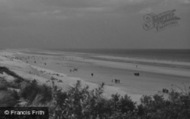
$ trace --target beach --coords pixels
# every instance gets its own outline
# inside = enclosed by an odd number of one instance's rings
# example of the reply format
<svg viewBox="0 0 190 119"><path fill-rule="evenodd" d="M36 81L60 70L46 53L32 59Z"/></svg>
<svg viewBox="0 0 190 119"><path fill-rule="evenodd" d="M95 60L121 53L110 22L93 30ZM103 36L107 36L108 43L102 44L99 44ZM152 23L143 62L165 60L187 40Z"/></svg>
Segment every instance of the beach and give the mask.
<svg viewBox="0 0 190 119"><path fill-rule="evenodd" d="M78 80L80 80L83 86L88 85L90 89L97 88L101 83L105 83L104 91L104 95L107 99L113 94L117 93L123 96L126 94L130 96L133 100L138 102L141 96L146 95L152 95L160 91L164 88L170 89L173 88L177 90L185 89L185 88L190 86L190 62L169 61L156 59L152 59L124 57L106 55L98 54L71 52L43 50L2 50L0 53L0 66L3 66L7 67L25 79L32 80L36 79L40 84L46 84L51 86L50 80L52 77L57 78L56 85L63 90L67 90L71 86L75 85ZM12 78L5 74L1 74L0 77L5 77L8 81Z"/></svg>

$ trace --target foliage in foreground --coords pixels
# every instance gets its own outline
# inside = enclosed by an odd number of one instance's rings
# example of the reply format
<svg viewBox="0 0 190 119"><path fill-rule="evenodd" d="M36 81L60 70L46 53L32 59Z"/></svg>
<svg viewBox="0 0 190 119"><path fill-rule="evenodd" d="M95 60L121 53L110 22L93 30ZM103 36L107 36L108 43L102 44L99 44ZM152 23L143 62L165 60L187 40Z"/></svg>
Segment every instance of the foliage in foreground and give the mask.
<svg viewBox="0 0 190 119"><path fill-rule="evenodd" d="M190 89L184 92L182 91L171 90L171 91L164 89L162 94L156 94L152 96L142 96L140 104L137 104L131 100L129 96L125 95L126 96L121 96L117 94L112 95L111 99L106 99L102 96L103 90L103 84L97 89L90 91L87 86L82 88L80 82L77 82L76 86L71 88L68 92L64 92L56 91L55 97L53 98L56 103L54 108L56 111L52 112L57 116L53 116L54 118L69 119L190 119Z"/></svg>
<svg viewBox="0 0 190 119"><path fill-rule="evenodd" d="M64 92L57 88L54 84L54 80L52 79L53 86L49 87L45 85L38 85L35 80L31 82L27 82L24 87L20 86L20 92L12 91L9 90L5 87L1 87L0 91L8 91L11 96L15 101L9 105L5 106L49 106L50 116L53 119L190 119L190 88L186 91L168 90L164 89L162 93L151 96L144 96L141 98L140 105L131 100L129 96L125 95L126 96L121 96L118 94L114 94L109 100L102 95L104 90L104 84L100 85L99 88L90 91L88 86L82 88L80 81L77 82L75 86L70 88L68 91ZM18 103L21 99L26 101L25 105L21 105Z"/></svg>

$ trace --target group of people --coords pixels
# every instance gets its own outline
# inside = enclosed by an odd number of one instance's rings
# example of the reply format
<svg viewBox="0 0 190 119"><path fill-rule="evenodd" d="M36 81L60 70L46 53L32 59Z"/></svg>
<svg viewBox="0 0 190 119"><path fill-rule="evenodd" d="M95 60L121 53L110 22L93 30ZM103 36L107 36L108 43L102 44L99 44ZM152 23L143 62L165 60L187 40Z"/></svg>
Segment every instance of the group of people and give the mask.
<svg viewBox="0 0 190 119"><path fill-rule="evenodd" d="M113 79L112 82L117 83L115 84L120 83L120 79Z"/></svg>
<svg viewBox="0 0 190 119"><path fill-rule="evenodd" d="M74 68L69 70L71 71L69 72L73 72L78 71L78 68ZM95 76L94 75L94 73L91 73L91 77Z"/></svg>
<svg viewBox="0 0 190 119"><path fill-rule="evenodd" d="M78 71L78 68L74 68L69 70L71 71L69 72L73 72Z"/></svg>
<svg viewBox="0 0 190 119"><path fill-rule="evenodd" d="M112 79L112 82L116 84L119 84L120 83L120 79L114 78L116 79ZM71 71L69 72L73 72L78 71L78 68L74 68L69 70ZM135 72L134 75L136 76L140 76L140 73L139 72ZM92 78L94 75L94 73L89 74L91 75Z"/></svg>

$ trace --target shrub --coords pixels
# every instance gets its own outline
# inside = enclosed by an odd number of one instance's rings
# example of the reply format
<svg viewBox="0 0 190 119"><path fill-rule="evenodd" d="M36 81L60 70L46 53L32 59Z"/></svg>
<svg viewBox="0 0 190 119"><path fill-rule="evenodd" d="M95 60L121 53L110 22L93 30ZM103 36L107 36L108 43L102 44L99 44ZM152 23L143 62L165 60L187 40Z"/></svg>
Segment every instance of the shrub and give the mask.
<svg viewBox="0 0 190 119"><path fill-rule="evenodd" d="M7 91L6 95L0 101L0 106L10 106L14 106L21 97L28 101L28 106L33 106L35 102L35 104L49 106L49 111L50 119L190 119L190 92L189 90L185 92L183 91L170 90L164 89L162 94L156 94L152 96L142 96L140 104L136 104L135 102L131 100L129 96L125 95L126 96L121 96L118 94L113 94L110 99L103 97L104 83L100 85L97 89L89 90L89 86L82 86L80 81L77 81L76 85L70 88L68 91L64 92L60 89L58 89L54 82L58 80L52 77L51 82L52 80L52 88L45 85L39 85L35 79L31 82L25 82L26 86L22 88L19 94L16 91L4 90L1 91Z"/></svg>
<svg viewBox="0 0 190 119"><path fill-rule="evenodd" d="M30 83L27 83L25 87L22 90L21 88L20 95L21 97L28 101L28 103L32 103L36 98L38 96L40 96L40 100L38 97L38 103L44 104L52 100L52 89L49 87L45 85L38 85L36 80L34 80Z"/></svg>
<svg viewBox="0 0 190 119"><path fill-rule="evenodd" d="M12 91L6 90L8 91L1 91L0 94L1 95L0 102L0 107L11 107L15 106L18 102L19 98L16 92L17 91Z"/></svg>
<svg viewBox="0 0 190 119"><path fill-rule="evenodd" d="M0 91L3 90L7 90L8 86L8 83L5 79L1 78L0 79Z"/></svg>
<svg viewBox="0 0 190 119"><path fill-rule="evenodd" d="M139 107L139 114L146 119L186 119L190 118L190 112L189 114L190 108L190 95L189 93L185 93L179 92L173 90L169 92L167 92L167 94L169 98L165 99L164 100L163 95L161 95L155 94L153 97L149 96L145 96L142 98L141 99L141 104Z"/></svg>

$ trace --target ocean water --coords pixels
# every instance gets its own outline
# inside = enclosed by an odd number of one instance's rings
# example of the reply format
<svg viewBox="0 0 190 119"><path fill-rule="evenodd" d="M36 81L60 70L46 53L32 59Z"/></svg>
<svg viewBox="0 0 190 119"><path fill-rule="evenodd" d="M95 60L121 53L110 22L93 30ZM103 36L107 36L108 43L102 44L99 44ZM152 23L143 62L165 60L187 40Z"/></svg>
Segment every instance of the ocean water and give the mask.
<svg viewBox="0 0 190 119"><path fill-rule="evenodd" d="M87 53L93 54L96 55L105 55L121 57L141 58L150 59L160 60L173 61L186 62L190 62L190 50L178 49L146 49L141 50L139 49L132 50L120 49L79 49L74 49L70 50L66 49L68 50L61 50L63 51L70 52Z"/></svg>
<svg viewBox="0 0 190 119"><path fill-rule="evenodd" d="M51 52L44 52L44 50L40 51L39 50L35 51L30 51L30 53L46 55L50 55L61 56L63 52L64 54L65 52L74 53L83 53L88 54L92 56L101 55L114 56L119 57L136 58L150 59L157 60L171 61L186 62L190 63L190 49L170 49L135 49L131 50L127 49L50 49L47 50ZM46 49L45 51L47 51ZM25 52L27 52L26 50Z"/></svg>

